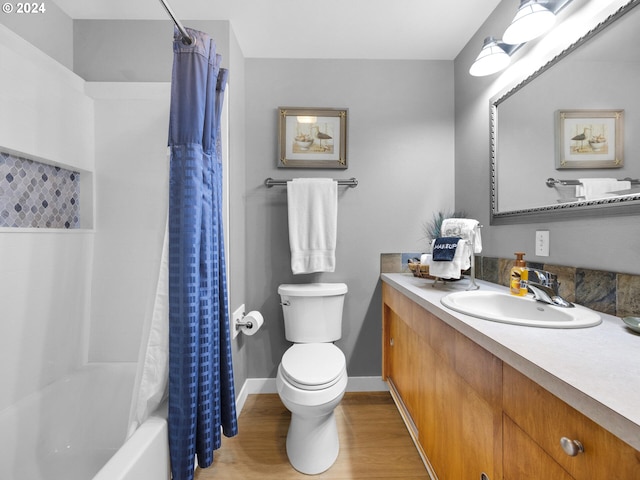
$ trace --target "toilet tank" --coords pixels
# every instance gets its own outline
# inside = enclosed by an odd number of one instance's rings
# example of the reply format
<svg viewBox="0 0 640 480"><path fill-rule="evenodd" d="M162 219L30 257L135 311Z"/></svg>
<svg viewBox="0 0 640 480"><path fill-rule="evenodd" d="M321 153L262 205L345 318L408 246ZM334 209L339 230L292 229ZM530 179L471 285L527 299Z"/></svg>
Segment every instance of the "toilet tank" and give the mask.
<svg viewBox="0 0 640 480"><path fill-rule="evenodd" d="M288 284L280 285L278 289L284 316L285 336L288 341L295 343L328 343L340 339L342 334L342 318L344 299L348 289L345 283L314 283L312 284Z"/></svg>

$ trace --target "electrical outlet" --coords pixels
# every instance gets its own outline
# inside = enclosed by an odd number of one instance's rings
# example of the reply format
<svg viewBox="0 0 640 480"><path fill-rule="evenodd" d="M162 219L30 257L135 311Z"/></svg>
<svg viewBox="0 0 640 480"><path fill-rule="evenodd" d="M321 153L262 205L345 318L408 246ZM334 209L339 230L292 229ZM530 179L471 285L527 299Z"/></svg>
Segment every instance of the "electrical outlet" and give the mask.
<svg viewBox="0 0 640 480"><path fill-rule="evenodd" d="M240 307L233 312L231 320L232 337L234 340L240 332L240 330L236 328L236 323L238 320L241 321L245 315L245 306L243 303Z"/></svg>
<svg viewBox="0 0 640 480"><path fill-rule="evenodd" d="M535 245L535 256L549 256L549 240L550 236L548 230L536 230Z"/></svg>

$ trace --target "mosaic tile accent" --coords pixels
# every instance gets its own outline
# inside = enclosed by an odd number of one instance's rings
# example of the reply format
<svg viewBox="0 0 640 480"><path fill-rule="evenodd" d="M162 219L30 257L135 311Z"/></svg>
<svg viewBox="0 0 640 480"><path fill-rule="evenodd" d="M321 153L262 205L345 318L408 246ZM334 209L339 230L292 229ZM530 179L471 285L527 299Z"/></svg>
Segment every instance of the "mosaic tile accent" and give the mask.
<svg viewBox="0 0 640 480"><path fill-rule="evenodd" d="M79 195L80 173L58 167L45 164L6 153L0 152L0 227L37 228L61 228L72 229L80 227L79 210Z"/></svg>

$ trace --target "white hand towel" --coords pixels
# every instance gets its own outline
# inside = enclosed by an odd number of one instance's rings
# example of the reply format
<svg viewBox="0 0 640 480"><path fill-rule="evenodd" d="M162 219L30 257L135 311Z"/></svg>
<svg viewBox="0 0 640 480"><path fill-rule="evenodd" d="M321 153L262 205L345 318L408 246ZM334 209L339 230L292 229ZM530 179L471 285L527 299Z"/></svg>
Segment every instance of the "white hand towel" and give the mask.
<svg viewBox="0 0 640 480"><path fill-rule="evenodd" d="M337 231L337 182L328 178L310 179L300 178L287 182L289 237L291 253L291 267L294 274L335 271L335 251Z"/></svg>
<svg viewBox="0 0 640 480"><path fill-rule="evenodd" d="M471 251L468 240L460 239L457 246L453 260L449 261L435 261L431 256L429 264L429 275L440 278L447 279L459 279L461 276L461 271L466 270L471 267L470 260Z"/></svg>
<svg viewBox="0 0 640 480"><path fill-rule="evenodd" d="M443 220L441 227L441 237L459 237L465 239L471 245L472 243L474 253L481 253L482 249L482 242L479 223L476 219L456 218L448 218Z"/></svg>
<svg viewBox="0 0 640 480"><path fill-rule="evenodd" d="M614 178L585 178L578 181L582 184L576 187L576 197L584 197L585 200L590 200L598 198L606 198L618 195L609 193L616 191L630 189L630 182L626 181L620 181Z"/></svg>

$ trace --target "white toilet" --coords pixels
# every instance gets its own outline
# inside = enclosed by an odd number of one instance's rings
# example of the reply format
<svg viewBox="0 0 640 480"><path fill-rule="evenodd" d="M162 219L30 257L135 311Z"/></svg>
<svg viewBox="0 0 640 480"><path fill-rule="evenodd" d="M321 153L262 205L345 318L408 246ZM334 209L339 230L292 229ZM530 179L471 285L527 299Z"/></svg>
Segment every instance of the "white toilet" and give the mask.
<svg viewBox="0 0 640 480"><path fill-rule="evenodd" d="M278 289L283 310L286 339L294 343L284 354L278 369L276 380L278 393L284 405L291 413L291 421L287 435L286 448L290 463L298 471L307 474L319 474L331 467L337 458L339 451L339 441L334 411L344 395L348 381L345 357L342 351L332 343L341 337L342 317L344 298L347 292L347 285L340 283L315 283L310 284L280 285Z"/></svg>

